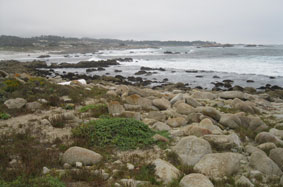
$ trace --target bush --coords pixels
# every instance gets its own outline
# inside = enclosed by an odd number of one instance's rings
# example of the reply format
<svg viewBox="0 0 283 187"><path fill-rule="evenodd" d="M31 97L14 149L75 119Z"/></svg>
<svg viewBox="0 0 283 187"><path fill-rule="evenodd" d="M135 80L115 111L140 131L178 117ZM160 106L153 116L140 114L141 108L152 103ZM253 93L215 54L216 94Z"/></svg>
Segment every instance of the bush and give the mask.
<svg viewBox="0 0 283 187"><path fill-rule="evenodd" d="M98 104L96 105L89 105L83 106L80 110L81 113L88 112L90 112L93 117L100 117L102 115L108 114L108 108L106 104Z"/></svg>
<svg viewBox="0 0 283 187"><path fill-rule="evenodd" d="M30 179L25 179L27 178L20 177L13 181L9 182L7 182L0 180L0 187L65 187L65 184L58 179L54 177L48 176L44 176L42 177L38 177Z"/></svg>
<svg viewBox="0 0 283 187"><path fill-rule="evenodd" d="M14 79L7 79L3 81L3 90L5 90L7 92L12 92L18 89L21 85L21 84L18 80Z"/></svg>
<svg viewBox="0 0 283 187"><path fill-rule="evenodd" d="M139 147L143 147L151 145L155 143L152 137L155 133L146 125L142 122L134 119L128 118L104 118L84 124L74 129L73 130L73 137L85 139L89 146L116 146L121 149L125 150L130 149L134 149Z"/></svg>
<svg viewBox="0 0 283 187"><path fill-rule="evenodd" d="M6 120L10 118L11 116L9 114L5 113L0 113L0 119L2 120Z"/></svg>

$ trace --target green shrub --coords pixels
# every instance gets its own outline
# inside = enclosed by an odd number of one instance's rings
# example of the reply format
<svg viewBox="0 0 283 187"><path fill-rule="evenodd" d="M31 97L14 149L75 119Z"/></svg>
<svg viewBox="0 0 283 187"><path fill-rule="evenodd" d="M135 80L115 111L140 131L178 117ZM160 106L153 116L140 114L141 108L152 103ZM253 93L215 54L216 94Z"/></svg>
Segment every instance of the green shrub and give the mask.
<svg viewBox="0 0 283 187"><path fill-rule="evenodd" d="M88 112L90 112L93 117L100 117L102 115L108 114L108 108L106 104L98 104L96 105L89 105L83 106L80 110L81 113Z"/></svg>
<svg viewBox="0 0 283 187"><path fill-rule="evenodd" d="M10 118L11 116L9 114L5 113L0 113L0 119L2 120L6 120Z"/></svg>
<svg viewBox="0 0 283 187"><path fill-rule="evenodd" d="M7 79L3 81L3 87L4 87L3 89L7 92L12 92L18 89L21 85L21 84L18 80L14 79Z"/></svg>
<svg viewBox="0 0 283 187"><path fill-rule="evenodd" d="M6 182L2 180L0 180L0 187L65 187L65 184L58 179L54 177L48 176L42 176L44 177L39 177L28 179L29 178L19 177L15 180L10 182Z"/></svg>
<svg viewBox="0 0 283 187"><path fill-rule="evenodd" d="M74 129L73 130L73 136L77 138L81 138L85 139L89 146L116 146L119 148L124 150L129 149L134 149L139 147L143 147L151 145L155 143L152 137L155 133L146 125L142 122L134 119L128 118L104 118L84 124Z"/></svg>

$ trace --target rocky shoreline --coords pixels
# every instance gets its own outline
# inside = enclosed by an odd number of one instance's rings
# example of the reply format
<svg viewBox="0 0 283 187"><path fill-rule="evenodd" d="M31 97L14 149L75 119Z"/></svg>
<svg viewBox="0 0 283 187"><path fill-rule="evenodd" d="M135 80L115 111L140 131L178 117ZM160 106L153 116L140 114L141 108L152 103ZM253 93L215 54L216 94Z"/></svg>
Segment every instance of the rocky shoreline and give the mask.
<svg viewBox="0 0 283 187"><path fill-rule="evenodd" d="M237 186L283 186L283 90L279 87L267 86L260 92L253 88L245 88L228 86L225 90L215 89L210 91L192 88L182 83L172 84L162 84L152 88L143 86L149 85L144 80L133 77L132 81L123 77L95 76L80 75L75 73L57 74L53 71L43 62L18 63L14 62L1 63L0 82L1 115L0 124L1 143L0 156L0 170L3 174L0 178L0 184L13 186L18 177L22 177L21 182L30 184L39 179L50 177L60 186L180 186L184 187ZM83 66L89 68L105 67L119 63L121 59L117 60L100 62L94 66L83 63L76 65L53 65L57 68L64 66ZM67 81L72 81L68 86L57 84ZM146 73L151 70L145 67L139 73ZM86 79L86 84L82 83L77 79ZM105 134L110 129L111 135ZM222 83L229 85L228 80ZM161 68L153 71L163 71Z"/></svg>

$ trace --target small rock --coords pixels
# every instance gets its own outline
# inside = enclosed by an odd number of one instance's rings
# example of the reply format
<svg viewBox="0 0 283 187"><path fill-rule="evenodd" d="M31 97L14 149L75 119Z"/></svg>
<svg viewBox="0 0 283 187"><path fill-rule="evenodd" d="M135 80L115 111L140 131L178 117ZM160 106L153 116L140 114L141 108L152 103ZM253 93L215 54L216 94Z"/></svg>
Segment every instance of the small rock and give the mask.
<svg viewBox="0 0 283 187"><path fill-rule="evenodd" d="M76 162L75 164L77 168L82 168L83 164L80 162Z"/></svg>
<svg viewBox="0 0 283 187"><path fill-rule="evenodd" d="M67 163L64 163L63 168L66 169L70 169L71 167L71 165Z"/></svg>
<svg viewBox="0 0 283 187"><path fill-rule="evenodd" d="M184 94L180 93L178 94L173 98L170 100L171 105L173 105L178 101L183 99L183 95Z"/></svg>
<svg viewBox="0 0 283 187"><path fill-rule="evenodd" d="M181 117L177 117L175 118L171 118L167 120L167 124L171 127L173 127L173 128L182 126L186 125L187 121L185 118Z"/></svg>
<svg viewBox="0 0 283 187"><path fill-rule="evenodd" d="M42 172L44 175L49 173L50 171L51 170L46 167L43 167L43 171Z"/></svg>
<svg viewBox="0 0 283 187"><path fill-rule="evenodd" d="M165 121L166 119L166 115L164 113L157 111L150 111L148 115L148 118L153 119L159 121Z"/></svg>
<svg viewBox="0 0 283 187"><path fill-rule="evenodd" d="M170 141L165 137L158 134L156 134L152 137L155 141L168 142Z"/></svg>
<svg viewBox="0 0 283 187"><path fill-rule="evenodd" d="M176 108L177 108L176 111L181 114L187 115L191 113L194 113L194 108L191 106L185 103L182 103L178 104Z"/></svg>
<svg viewBox="0 0 283 187"><path fill-rule="evenodd" d="M133 164L129 163L127 163L127 167L129 170L133 170L135 168Z"/></svg>
<svg viewBox="0 0 283 187"><path fill-rule="evenodd" d="M210 107L197 107L197 109L196 107L197 111L203 114L212 118L217 121L219 121L221 117L220 112L214 108Z"/></svg>
<svg viewBox="0 0 283 187"><path fill-rule="evenodd" d="M254 183L253 185L250 180L244 176L241 176L236 182L237 185L239 186L254 187Z"/></svg>
<svg viewBox="0 0 283 187"><path fill-rule="evenodd" d="M267 132L263 132L259 133L255 138L255 141L258 143L265 143L270 142L275 143L275 144L280 146L280 145L282 146L283 145L283 141L278 138L272 134Z"/></svg>
<svg viewBox="0 0 283 187"><path fill-rule="evenodd" d="M268 152L272 149L276 148L276 145L273 143L271 143L267 142L269 143L264 143L257 146L258 148L266 152Z"/></svg>

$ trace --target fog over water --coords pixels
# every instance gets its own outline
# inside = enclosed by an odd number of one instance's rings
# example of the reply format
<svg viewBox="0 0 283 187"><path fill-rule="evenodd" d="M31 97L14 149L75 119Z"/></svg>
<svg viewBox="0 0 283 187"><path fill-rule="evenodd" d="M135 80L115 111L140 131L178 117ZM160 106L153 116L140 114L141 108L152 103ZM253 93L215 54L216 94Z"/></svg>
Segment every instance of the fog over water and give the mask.
<svg viewBox="0 0 283 187"><path fill-rule="evenodd" d="M146 40L205 40L221 42L238 43L277 44L283 44L283 0L179 0L156 0L152 1L148 0L139 1L135 0L83 0L83 1L71 0L0 0L0 34L10 35L27 36L44 35L48 34L66 36L125 39Z"/></svg>

